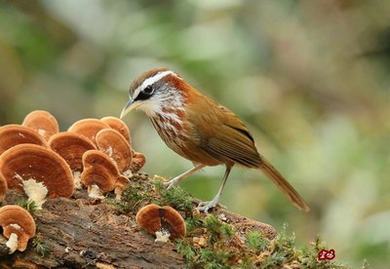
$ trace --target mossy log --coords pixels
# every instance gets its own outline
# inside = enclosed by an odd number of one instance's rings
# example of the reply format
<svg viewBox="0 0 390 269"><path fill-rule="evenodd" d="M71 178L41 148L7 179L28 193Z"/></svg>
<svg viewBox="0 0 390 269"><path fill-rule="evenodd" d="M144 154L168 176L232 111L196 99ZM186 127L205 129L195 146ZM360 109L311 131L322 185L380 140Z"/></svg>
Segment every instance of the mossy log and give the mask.
<svg viewBox="0 0 390 269"><path fill-rule="evenodd" d="M25 252L8 255L4 248L0 258L0 268L185 268L185 262L182 256L176 251L175 244L171 242L165 243L156 243L153 237L147 234L136 225L134 212L129 212L125 214L120 214L114 205L104 201L89 199L84 191L78 191L71 200L62 198L48 200L44 205L43 209L34 213L37 225L37 234L35 242L31 241L28 248ZM244 234L249 230L257 230L270 239L276 237L276 232L270 225L258 222L218 208L214 213L223 216L226 222L234 226L236 232ZM10 190L3 204L15 204L23 195ZM42 243L44 247L38 245Z"/></svg>

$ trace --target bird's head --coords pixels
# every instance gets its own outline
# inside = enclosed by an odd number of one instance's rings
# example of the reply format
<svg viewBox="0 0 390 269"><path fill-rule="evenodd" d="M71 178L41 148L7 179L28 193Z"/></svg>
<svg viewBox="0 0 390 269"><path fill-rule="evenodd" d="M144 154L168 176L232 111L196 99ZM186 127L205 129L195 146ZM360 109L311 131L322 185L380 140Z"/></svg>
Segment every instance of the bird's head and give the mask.
<svg viewBox="0 0 390 269"><path fill-rule="evenodd" d="M132 110L134 109L143 111L150 117L161 114L166 108L173 109L182 108L185 102L186 92L190 86L181 78L175 73L165 68L154 68L144 73L131 83L129 91L129 100L123 109L120 117L122 118Z"/></svg>

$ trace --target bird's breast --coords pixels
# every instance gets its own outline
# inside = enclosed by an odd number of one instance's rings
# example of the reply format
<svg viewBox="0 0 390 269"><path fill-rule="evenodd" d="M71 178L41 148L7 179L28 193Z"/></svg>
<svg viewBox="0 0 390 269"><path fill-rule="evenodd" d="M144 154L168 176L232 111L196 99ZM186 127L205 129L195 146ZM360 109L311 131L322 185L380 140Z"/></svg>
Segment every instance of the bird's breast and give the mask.
<svg viewBox="0 0 390 269"><path fill-rule="evenodd" d="M186 120L184 114L171 113L169 114L163 114L157 115L151 118L151 122L159 135L168 147L183 157L193 162L200 163L211 166L221 164L221 162L210 156L205 152L201 150L198 146L200 142L198 137L194 136L191 130L192 126Z"/></svg>
<svg viewBox="0 0 390 269"><path fill-rule="evenodd" d="M179 114L175 113L168 113L166 114L158 114L151 118L152 123L157 132L165 143L171 148L176 151L180 149L188 138L187 135L184 124L183 119Z"/></svg>

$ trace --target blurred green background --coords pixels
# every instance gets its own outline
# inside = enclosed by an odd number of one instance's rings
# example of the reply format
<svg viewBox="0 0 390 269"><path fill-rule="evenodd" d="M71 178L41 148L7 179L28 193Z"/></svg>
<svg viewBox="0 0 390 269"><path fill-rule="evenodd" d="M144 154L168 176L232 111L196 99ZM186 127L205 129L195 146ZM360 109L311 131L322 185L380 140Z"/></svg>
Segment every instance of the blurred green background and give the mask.
<svg viewBox="0 0 390 269"><path fill-rule="evenodd" d="M128 97L127 91L130 83L138 74L152 67L166 66L176 71L198 88L233 110L248 124L262 153L284 173L311 205L312 210L308 216L296 210L272 184L258 171L235 168L221 202L232 210L271 224L278 228L287 222L301 244L309 242L318 234L337 252L338 260L357 268L366 258L373 268L390 268L390 97L390 1L380 0L264 0L260 1L228 0L134 1L72 0L20 1L0 1L0 124L20 123L25 114L35 109L46 109L57 117L64 131L75 120L88 117L118 116ZM174 176L191 167L191 163L174 154L164 145L143 113L133 113L125 119L131 129L135 148L146 154L148 162L144 170L151 175ZM223 174L222 168L209 168L182 184L193 195L202 199L212 199Z"/></svg>

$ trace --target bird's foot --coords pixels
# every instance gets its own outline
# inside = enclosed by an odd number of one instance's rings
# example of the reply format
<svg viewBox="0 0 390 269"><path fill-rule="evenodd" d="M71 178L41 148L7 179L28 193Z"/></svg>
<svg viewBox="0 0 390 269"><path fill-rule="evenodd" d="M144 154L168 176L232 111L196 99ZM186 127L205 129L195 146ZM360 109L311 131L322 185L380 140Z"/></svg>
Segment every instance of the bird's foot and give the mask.
<svg viewBox="0 0 390 269"><path fill-rule="evenodd" d="M219 197L215 197L213 200L205 202L201 202L198 204L197 209L201 212L208 213L209 210L217 206L219 201Z"/></svg>
<svg viewBox="0 0 390 269"><path fill-rule="evenodd" d="M163 183L166 188L169 189L173 188L173 187L177 186L180 181L180 178L176 177L172 179L167 182L165 182Z"/></svg>

